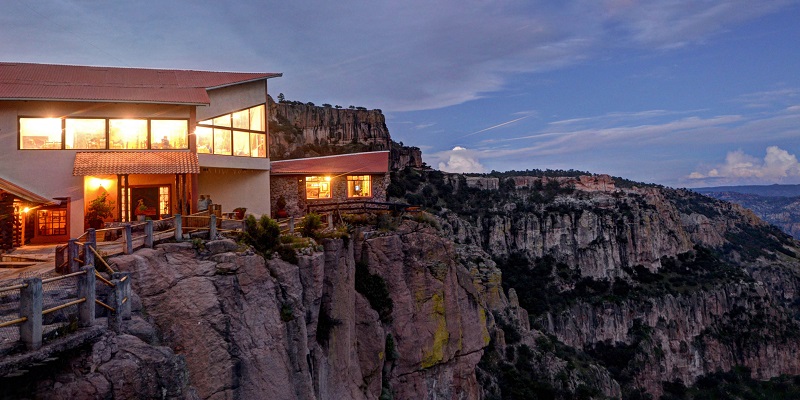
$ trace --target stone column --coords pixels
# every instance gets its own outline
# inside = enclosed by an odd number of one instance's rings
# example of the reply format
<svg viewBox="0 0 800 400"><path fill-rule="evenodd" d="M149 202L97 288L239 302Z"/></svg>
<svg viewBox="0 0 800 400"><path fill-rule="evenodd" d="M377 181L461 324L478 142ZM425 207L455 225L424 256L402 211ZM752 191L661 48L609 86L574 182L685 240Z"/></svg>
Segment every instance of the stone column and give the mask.
<svg viewBox="0 0 800 400"><path fill-rule="evenodd" d="M28 350L36 350L42 347L42 317L43 295L42 280L39 278L28 278L22 281L26 286L20 290L20 317L24 317L28 319L20 325L20 339L26 346Z"/></svg>

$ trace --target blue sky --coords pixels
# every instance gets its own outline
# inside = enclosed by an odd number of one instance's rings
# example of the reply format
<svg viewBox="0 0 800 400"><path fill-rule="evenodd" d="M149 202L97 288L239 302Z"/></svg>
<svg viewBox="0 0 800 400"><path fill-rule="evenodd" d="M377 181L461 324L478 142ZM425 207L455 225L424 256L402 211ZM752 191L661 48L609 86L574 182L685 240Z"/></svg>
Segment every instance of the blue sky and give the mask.
<svg viewBox="0 0 800 400"><path fill-rule="evenodd" d="M8 0L0 17L0 60L5 61L236 71L282 72L285 76L270 81L270 94L285 93L286 99L383 109L393 139L422 148L424 161L435 168L457 172L544 168L576 169L681 187L800 182L800 0L726 1L699 0L459 1L240 1L228 3L212 1L125 2Z"/></svg>

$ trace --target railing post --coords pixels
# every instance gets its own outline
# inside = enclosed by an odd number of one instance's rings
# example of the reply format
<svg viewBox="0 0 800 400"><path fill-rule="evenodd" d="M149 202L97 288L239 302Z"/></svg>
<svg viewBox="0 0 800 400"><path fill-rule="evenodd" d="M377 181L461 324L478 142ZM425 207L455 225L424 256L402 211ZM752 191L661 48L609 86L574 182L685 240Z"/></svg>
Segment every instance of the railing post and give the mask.
<svg viewBox="0 0 800 400"><path fill-rule="evenodd" d="M329 212L328 215L328 225L330 229L333 229L334 227L333 214L334 216L333 212Z"/></svg>
<svg viewBox="0 0 800 400"><path fill-rule="evenodd" d="M125 224L124 229L125 227L125 242L123 252L125 254L132 254L133 252L132 235L132 225L130 224Z"/></svg>
<svg viewBox="0 0 800 400"><path fill-rule="evenodd" d="M131 287L130 285L131 279L128 272L116 272L112 274L112 278L116 283L117 287L114 289L119 289L121 294L120 301L120 307L115 309L121 316L122 319L127 320L131 320L131 303L130 299L131 293Z"/></svg>
<svg viewBox="0 0 800 400"><path fill-rule="evenodd" d="M87 236L86 243L91 244L96 250L96 239L97 235L96 234L96 230L93 228L89 228L87 232Z"/></svg>
<svg viewBox="0 0 800 400"><path fill-rule="evenodd" d="M68 273L77 272L80 266L77 260L79 254L79 250L77 242L77 239L70 239L68 242Z"/></svg>
<svg viewBox="0 0 800 400"><path fill-rule="evenodd" d="M174 218L175 218L175 240L177 241L181 241L182 239L182 221L181 214L176 214Z"/></svg>
<svg viewBox="0 0 800 400"><path fill-rule="evenodd" d="M84 302L79 304L79 323L81 327L88 327L94 325L95 315L95 300L96 296L95 285L95 269L93 265L83 266L82 270L86 272L82 277L78 279L77 285L78 293L78 297L87 299ZM91 252L87 250L87 254Z"/></svg>
<svg viewBox="0 0 800 400"><path fill-rule="evenodd" d="M153 220L147 220L145 227L145 247L152 248L153 248L154 242L154 224Z"/></svg>
<svg viewBox="0 0 800 400"><path fill-rule="evenodd" d="M28 278L23 280L23 283L28 285L20 290L20 307L19 311L20 317L24 317L28 319L20 325L20 339L26 346L28 350L36 350L40 348L42 344L42 309L43 297L42 280L39 278Z"/></svg>
<svg viewBox="0 0 800 400"><path fill-rule="evenodd" d="M88 242L84 244L84 266L94 266L95 264L95 256L91 249L92 245Z"/></svg>
<svg viewBox="0 0 800 400"><path fill-rule="evenodd" d="M216 220L217 220L216 216L217 215L211 214L209 218L209 240L214 240L217 236L217 224Z"/></svg>
<svg viewBox="0 0 800 400"><path fill-rule="evenodd" d="M122 301L124 297L123 289L118 279L112 279L111 281L114 286L109 295L109 306L113 308L115 311L111 313L108 318L108 326L114 333L120 333L122 326Z"/></svg>
<svg viewBox="0 0 800 400"><path fill-rule="evenodd" d="M289 232L290 234L294 234L295 226L295 221L294 216L290 216L289 223Z"/></svg>

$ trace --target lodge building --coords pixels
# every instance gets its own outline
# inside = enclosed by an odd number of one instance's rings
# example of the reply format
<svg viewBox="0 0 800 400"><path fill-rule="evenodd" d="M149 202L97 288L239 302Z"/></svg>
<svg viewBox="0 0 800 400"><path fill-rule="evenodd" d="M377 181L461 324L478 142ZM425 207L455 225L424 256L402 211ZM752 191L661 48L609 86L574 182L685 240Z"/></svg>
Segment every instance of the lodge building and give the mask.
<svg viewBox="0 0 800 400"><path fill-rule="evenodd" d="M84 217L91 202L101 197L113 204L112 221L132 221L140 214L155 219L174 214L195 212L199 194L211 196L214 202L230 208L243 207L253 214L270 214L270 169L267 115L267 80L283 75L279 73L245 73L13 63L0 63L0 234L0 250L25 242L34 243L60 242L81 235L87 227Z"/></svg>

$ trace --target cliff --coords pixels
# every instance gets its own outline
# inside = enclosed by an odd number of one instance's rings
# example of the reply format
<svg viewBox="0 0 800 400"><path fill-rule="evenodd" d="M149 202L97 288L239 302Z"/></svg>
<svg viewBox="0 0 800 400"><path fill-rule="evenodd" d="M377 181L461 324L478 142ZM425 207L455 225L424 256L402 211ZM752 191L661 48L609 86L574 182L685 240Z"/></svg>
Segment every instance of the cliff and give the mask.
<svg viewBox="0 0 800 400"><path fill-rule="evenodd" d="M800 375L800 326L797 321L800 260L796 242L742 207L689 192L653 186L611 185L605 176L597 180L543 177L500 177L495 191L471 187L467 178L435 172L409 172L395 175L396 185L405 189L404 200L437 210L444 220L443 228L457 244L478 246L490 255L502 272L502 287L507 291L514 289L521 307L528 311L531 334L536 337L526 354L540 352L560 355L575 365L604 367L619 386L624 398L663 394L664 382L687 386L718 371L747 368L753 378L767 380L781 375ZM514 365L521 371L519 348L485 353L492 356L483 360L490 382L525 382L508 374L504 366ZM506 333L516 330L521 342L527 341L524 321L514 325L509 317L504 326ZM535 390L563 395L551 382L531 372L528 378L552 385ZM484 386L487 396L508 394L490 384ZM574 387L565 397L577 395L579 387Z"/></svg>
<svg viewBox="0 0 800 400"><path fill-rule="evenodd" d="M395 170L403 169L407 166L418 168L423 165L420 148L404 146L399 143L392 141L381 110L347 109L315 106L298 102L280 102L276 103L269 99L270 156L272 160L277 160L369 151L391 150L391 168Z"/></svg>

